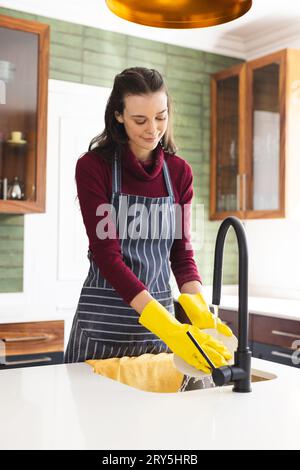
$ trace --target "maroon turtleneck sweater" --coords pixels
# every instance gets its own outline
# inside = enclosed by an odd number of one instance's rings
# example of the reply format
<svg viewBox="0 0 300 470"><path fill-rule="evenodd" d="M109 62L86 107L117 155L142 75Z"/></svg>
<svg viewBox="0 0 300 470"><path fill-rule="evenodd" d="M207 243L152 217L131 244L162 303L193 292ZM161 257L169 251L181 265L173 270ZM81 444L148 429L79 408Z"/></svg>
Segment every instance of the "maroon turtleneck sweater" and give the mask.
<svg viewBox="0 0 300 470"><path fill-rule="evenodd" d="M97 152L89 151L79 158L76 165L76 178L77 190L81 211L89 242L89 248L102 275L112 286L128 305L136 295L147 288L124 262L121 251L119 238L99 240L96 233L96 227L102 217L96 215L96 209L101 204L111 202L112 190L112 170L111 165L105 162ZM182 205L190 204L193 196L193 178L191 166L181 157L164 152L160 146L155 150L152 161L145 163L139 162L127 144L121 155L122 166L121 189L122 193L138 195L156 198L169 195L165 184L162 165L165 158L172 183L175 202ZM190 235L186 236L182 230L182 238L174 240L171 250L170 257L171 268L174 274L179 290L184 283L195 280L202 282L194 258L193 249L186 249L190 242Z"/></svg>

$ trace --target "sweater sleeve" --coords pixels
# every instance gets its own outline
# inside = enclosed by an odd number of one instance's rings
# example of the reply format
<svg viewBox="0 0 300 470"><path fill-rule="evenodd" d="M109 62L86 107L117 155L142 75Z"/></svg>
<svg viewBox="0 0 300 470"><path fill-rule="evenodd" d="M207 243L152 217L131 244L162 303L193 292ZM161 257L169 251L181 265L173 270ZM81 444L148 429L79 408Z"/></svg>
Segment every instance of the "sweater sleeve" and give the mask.
<svg viewBox="0 0 300 470"><path fill-rule="evenodd" d="M202 279L198 271L196 263L194 259L194 253L191 241L191 212L193 193L193 176L191 167L186 161L182 181L181 193L179 203L181 210L180 212L181 216L176 218L176 228L181 223L181 229L178 235L175 239L172 246L170 256L171 268L174 274L179 290L181 290L182 285L187 282L196 280L202 283Z"/></svg>
<svg viewBox="0 0 300 470"><path fill-rule="evenodd" d="M83 156L77 160L75 175L78 197L81 211L86 231L89 241L89 248L93 256L93 258L102 275L111 285L128 305L136 295L146 288L144 284L139 280L130 268L125 263L122 255L120 242L115 229L114 231L114 237L106 238L98 237L97 232L97 225L104 218L108 219L108 214L107 210L102 216L96 215L97 208L102 204L110 204L110 199L105 182L106 177L95 165L92 159L88 159ZM110 216L110 223L113 219Z"/></svg>

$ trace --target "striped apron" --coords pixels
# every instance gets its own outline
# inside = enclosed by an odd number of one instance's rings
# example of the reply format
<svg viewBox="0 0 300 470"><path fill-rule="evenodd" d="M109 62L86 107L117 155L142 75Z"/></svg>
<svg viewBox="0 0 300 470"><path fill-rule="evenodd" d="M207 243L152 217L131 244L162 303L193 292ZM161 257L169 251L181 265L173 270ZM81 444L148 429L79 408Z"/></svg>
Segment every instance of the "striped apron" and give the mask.
<svg viewBox="0 0 300 470"><path fill-rule="evenodd" d="M168 196L153 198L121 193L121 163L115 154L112 166L112 195L111 202L116 212L116 224L124 262L144 284L151 295L167 309L170 313L174 314L173 298L169 282L170 278L170 252L175 236L175 216L174 205L175 201L167 164L163 160L163 172ZM147 353L157 354L163 352L172 352L164 342L138 322L139 314L120 297L115 290L101 274L89 249L88 256L90 263L88 275L83 285L80 296L64 358L64 363L81 362L90 359L104 359L113 357L138 356ZM133 226L129 215L123 222L121 231L119 221L127 207L134 218L139 213L141 223L136 225L135 236L132 236L129 228ZM126 232L124 237L121 232Z"/></svg>

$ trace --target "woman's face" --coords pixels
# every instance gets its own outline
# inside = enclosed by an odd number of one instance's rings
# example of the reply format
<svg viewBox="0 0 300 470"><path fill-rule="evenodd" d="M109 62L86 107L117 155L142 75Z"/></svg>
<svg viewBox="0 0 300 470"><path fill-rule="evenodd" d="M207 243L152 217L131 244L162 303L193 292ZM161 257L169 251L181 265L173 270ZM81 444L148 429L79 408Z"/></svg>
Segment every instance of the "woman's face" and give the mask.
<svg viewBox="0 0 300 470"><path fill-rule="evenodd" d="M122 115L115 111L115 116L118 121L123 123L132 149L142 156L146 156L154 150L166 131L168 123L168 116L167 95L162 90L154 93L141 95L127 95L124 99L124 111Z"/></svg>

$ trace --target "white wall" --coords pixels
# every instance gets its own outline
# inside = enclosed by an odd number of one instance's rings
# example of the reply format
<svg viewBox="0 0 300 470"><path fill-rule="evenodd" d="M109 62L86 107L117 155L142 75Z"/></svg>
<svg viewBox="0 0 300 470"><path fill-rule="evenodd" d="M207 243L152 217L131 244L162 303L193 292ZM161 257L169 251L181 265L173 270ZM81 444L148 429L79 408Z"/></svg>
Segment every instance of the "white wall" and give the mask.
<svg viewBox="0 0 300 470"><path fill-rule="evenodd" d="M249 289L250 295L269 297L293 298L300 299L300 220L282 219L272 219L270 220L256 220L246 221L244 225L246 230L249 246Z"/></svg>

